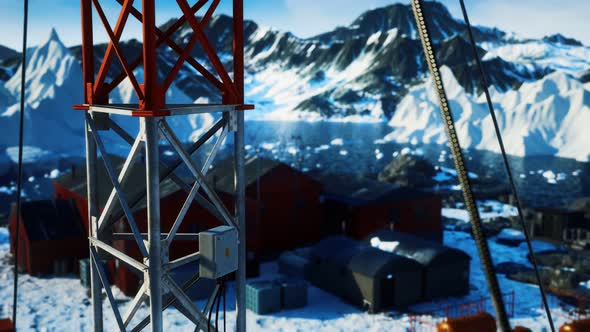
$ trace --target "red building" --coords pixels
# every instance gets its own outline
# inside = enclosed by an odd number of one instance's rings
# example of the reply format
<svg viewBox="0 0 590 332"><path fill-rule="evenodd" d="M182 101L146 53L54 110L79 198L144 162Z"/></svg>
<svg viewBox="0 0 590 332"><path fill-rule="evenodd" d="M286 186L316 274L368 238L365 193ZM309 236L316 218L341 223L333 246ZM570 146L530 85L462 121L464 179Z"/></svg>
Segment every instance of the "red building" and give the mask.
<svg viewBox="0 0 590 332"><path fill-rule="evenodd" d="M72 168L70 172L62 175L53 181L54 195L54 199L73 199L81 215L85 231L88 233L89 228L87 202L86 169L85 164ZM136 163L131 170L126 182L122 187L126 195L127 199L130 203L140 197L145 193L145 167L140 163ZM97 180L96 186L98 204L101 209L105 205L113 187L103 162L99 159L97 162ZM118 174L124 162L122 158L109 155L112 165L117 166L114 171ZM119 214L121 210L118 200L115 205L113 214Z"/></svg>
<svg viewBox="0 0 590 332"><path fill-rule="evenodd" d="M122 185L123 191L133 213L135 221L141 233L147 233L147 212L145 202L145 187L146 179L145 166L138 160L132 167L126 180ZM68 198L73 200L81 213L86 233L88 232L88 226L86 174L85 165L71 169L71 173L65 174L54 181L54 194L56 198ZM167 232L172 226L188 195L188 194L171 180L165 180L160 185L161 204L160 202L162 232ZM177 233L195 233L218 226L222 223L195 202L190 207L180 228ZM137 292L142 276L135 275L136 271L115 260L111 260L108 265L113 283L117 286L127 295L133 295ZM97 199L100 211L104 207L113 188L104 164L99 160L96 177L100 180L96 182ZM170 249L170 259L175 259L198 251L198 241L174 241ZM141 256L135 240L114 240L112 245L133 258L140 260ZM121 220L114 226L114 233L130 233L130 229L125 221ZM124 218L120 204L117 200L112 211L111 215L115 220L119 216ZM124 160L115 156L109 156L113 165L117 165L115 172L119 172ZM233 200L229 195L220 195L228 209L232 208ZM88 252L88 245L86 241L84 252Z"/></svg>
<svg viewBox="0 0 590 332"><path fill-rule="evenodd" d="M160 206L161 216L161 226L162 232L168 232L171 228L188 195L185 191L169 180L162 182L161 189L161 202ZM195 202L188 210L183 222L177 233L195 233L216 227L222 224L218 219L205 209ZM114 283L127 295L134 295L139 288L140 282L143 276L137 276L135 270L115 261L112 266ZM170 248L170 261L199 251L198 241L186 241L174 240ZM253 248L256 246L256 239L252 228L247 228L248 238L248 259L247 272L250 277L258 276L259 270L258 256ZM113 246L128 255L139 260L141 256L135 240L114 240ZM134 217L140 232L147 232L147 210L144 202L134 209ZM229 211L233 211L234 205L232 196L219 192L219 197ZM130 230L127 223L119 222L116 226L116 232L128 233ZM251 213L255 208L253 201L247 200L246 204L247 208L247 220L253 220Z"/></svg>
<svg viewBox="0 0 590 332"><path fill-rule="evenodd" d="M16 246L16 223L19 222L19 251L18 264L19 270L24 271L31 275L55 274L72 273L76 271L78 260L88 256L88 248L86 236L83 230L80 216L74 202L70 200L45 200L41 201L22 202L19 216L16 215L16 206L13 206L9 223L10 233L11 253L14 254Z"/></svg>
<svg viewBox="0 0 590 332"><path fill-rule="evenodd" d="M321 184L310 177L280 162L262 158L252 157L245 162L246 182L246 219L247 225L248 275L257 276L259 259L275 257L282 251L314 243L320 239L323 214L320 199L322 191ZM84 167L80 167L54 181L55 196L63 198L73 198L84 217L87 226L86 175ZM171 228L188 194L169 179L161 183L161 228L164 233ZM229 211L234 210L233 187L233 166L231 161L224 161L209 171L208 179ZM198 203L194 202L189 209L178 233L197 233L217 226L222 223ZM114 261L111 265L113 272L113 282L126 294L130 295L137 291L140 278L124 265ZM145 168L138 163L131 171L127 181L122 187L130 204L145 194ZM112 188L103 164L99 162L98 175L101 180L97 185L98 199L100 207L104 207ZM169 258L174 259L198 251L198 241L173 241ZM147 232L147 212L144 201L140 200L133 208L135 220L141 232ZM116 240L112 245L135 258L140 259L138 247L134 240ZM119 222L116 227L116 232L129 232L126 222ZM120 213L118 202L112 215ZM123 162L119 159L111 159L118 162ZM200 190L203 197L207 196Z"/></svg>
<svg viewBox="0 0 590 332"><path fill-rule="evenodd" d="M401 187L396 185L369 180L359 180L352 177L330 176L319 176L318 180L324 185L324 200L326 216L323 231L324 235L343 234L358 239L363 239L370 234L384 228L415 235L432 241L442 242L442 219L441 215L442 199L434 193Z"/></svg>
<svg viewBox="0 0 590 332"><path fill-rule="evenodd" d="M253 248L263 258L270 258L275 257L283 251L315 243L321 239L321 225L323 221L323 207L321 201L322 185L310 176L295 169L279 161L260 157L251 157L245 162L246 185L246 199L255 202L254 209L249 211L247 221L249 229L253 230L255 239ZM233 193L233 168L231 163L223 163L223 166L216 167L208 174L214 186L219 192Z"/></svg>

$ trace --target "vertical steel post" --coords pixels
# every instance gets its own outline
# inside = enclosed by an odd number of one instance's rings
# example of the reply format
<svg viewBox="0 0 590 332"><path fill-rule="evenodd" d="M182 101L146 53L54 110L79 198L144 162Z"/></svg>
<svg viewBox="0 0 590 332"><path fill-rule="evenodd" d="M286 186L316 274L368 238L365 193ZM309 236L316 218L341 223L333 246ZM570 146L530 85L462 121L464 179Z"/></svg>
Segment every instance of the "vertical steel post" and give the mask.
<svg viewBox="0 0 590 332"><path fill-rule="evenodd" d="M233 37L234 83L238 96L237 104L244 104L244 28L243 5L243 0L233 0Z"/></svg>
<svg viewBox="0 0 590 332"><path fill-rule="evenodd" d="M147 194L148 234L149 250L148 274L151 323L151 332L162 332L162 267L160 225L160 196L159 173L159 163L157 118L151 117L141 119L145 131L146 153L146 172Z"/></svg>
<svg viewBox="0 0 590 332"><path fill-rule="evenodd" d="M89 229L89 236L98 238L97 230L98 230L97 224L98 220L97 195L96 181L97 177L97 148L91 132L90 127L86 121L86 130L85 134L86 146L86 166L87 188L88 213ZM94 264L90 264L91 298L92 302L93 322L93 331L98 332L103 332L103 327L102 292L102 288L97 269ZM90 247L93 244L89 243Z"/></svg>
<svg viewBox="0 0 590 332"><path fill-rule="evenodd" d="M245 208L245 173L244 169L245 165L244 144L244 115L243 111L239 110L236 115L237 121L237 127L234 136L234 156L236 200L236 214L239 233L238 268L236 282L236 302L237 308L236 331L241 332L246 331L246 316L245 297L246 275L246 231ZM233 35L234 69L234 84L238 94L236 104L244 104L244 76L243 5L243 0L233 0Z"/></svg>
<svg viewBox="0 0 590 332"><path fill-rule="evenodd" d="M244 113L241 111L237 111L237 129L234 135L235 162L236 196L236 214L239 231L238 260L238 267L236 283L237 327L237 332L244 332L246 328L245 285L246 287L246 232L245 209L245 174L244 169L245 165L244 144Z"/></svg>
<svg viewBox="0 0 590 332"><path fill-rule="evenodd" d="M93 41L92 12L92 5L91 0L81 0L82 51L84 102L88 104L92 102L92 85L94 81L94 64ZM89 236L98 238L97 229L98 213L97 198L97 147L90 131L90 127L86 121L85 126L86 154L87 203L89 228L88 231ZM98 272L94 264L90 264L90 271L91 295L93 322L93 332L103 332L102 290Z"/></svg>
<svg viewBox="0 0 590 332"><path fill-rule="evenodd" d="M84 93L84 102L89 104L92 100L91 90L86 87L94 83L94 63L93 34L92 5L91 0L81 0L81 17L82 39L82 57Z"/></svg>
<svg viewBox="0 0 590 332"><path fill-rule="evenodd" d="M142 0L143 20L143 52L144 74L144 100L143 105L140 100L140 107L149 111L154 111L159 107L161 102L159 94L157 70L157 58L156 51L157 47L156 36L156 24L155 19L156 15L155 6L155 0Z"/></svg>

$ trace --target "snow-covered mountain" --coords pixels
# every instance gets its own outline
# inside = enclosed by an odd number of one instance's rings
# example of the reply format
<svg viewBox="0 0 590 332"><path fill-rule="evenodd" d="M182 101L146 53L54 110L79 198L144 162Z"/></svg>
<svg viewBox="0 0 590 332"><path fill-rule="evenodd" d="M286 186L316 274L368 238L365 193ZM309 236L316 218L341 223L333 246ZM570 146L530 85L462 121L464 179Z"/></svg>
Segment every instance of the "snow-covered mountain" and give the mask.
<svg viewBox="0 0 590 332"><path fill-rule="evenodd" d="M84 146L84 141L76 138L83 137L83 113L72 111L72 105L81 101L83 97L81 87L82 79L81 68L78 61L59 39L56 32L52 30L47 39L31 52L28 59L26 88L25 133L25 144L49 150L66 151L81 151ZM20 94L20 85L21 69L19 68L0 90L0 96L8 92L10 96L2 99L0 111L0 127L4 131L0 138L0 145L5 146L16 145L19 116L19 106L17 102Z"/></svg>
<svg viewBox="0 0 590 332"><path fill-rule="evenodd" d="M213 115L204 113L206 114L193 114L183 117L169 117L167 120L171 127L178 133L180 133L180 138L184 140L196 141L201 134L211 125L213 124L215 119ZM115 104L120 103L126 104L131 103L138 103L138 99L131 83L127 77L110 95L110 102ZM179 104L189 104L195 102L207 102L203 100L198 101L188 96L173 83L166 93L166 99L168 103ZM130 132L136 132L138 129L138 123L137 119L133 119L126 117L117 117L116 121ZM140 68L133 73L139 78L143 77L143 71Z"/></svg>
<svg viewBox="0 0 590 332"><path fill-rule="evenodd" d="M345 120L360 119L379 121L389 119L395 111L397 105L411 86L423 81L427 68L423 58L421 44L417 36L412 11L409 5L396 4L366 12L348 26L304 40L297 38L291 34L258 27L249 35L247 51L250 71L249 97L270 113L263 116L275 119L303 119L314 120L326 117ZM466 58L472 51L464 36L466 31L463 22L456 20L443 5L437 2L427 2L426 9L432 26L441 27L434 30L434 39L437 45L439 62L450 67L459 79L460 84L470 91L482 91L473 62ZM505 90L518 86L524 82L540 78L552 70L535 66L508 62L497 56L484 61L490 69L490 81L500 89ZM497 43L506 42L506 34L499 30L479 27L475 30L479 40ZM479 49L485 55L485 49Z"/></svg>
<svg viewBox="0 0 590 332"><path fill-rule="evenodd" d="M70 49L64 46L54 29L45 41L33 49L27 61L26 75L25 144L46 150L73 155L82 154L84 150L84 128L83 113L72 109L73 105L83 102L81 65ZM0 126L3 130L3 134L0 138L0 146L7 147L16 145L20 106L18 100L20 94L21 70L19 66L14 74L4 85L0 85ZM207 115L194 115L181 121L175 118L170 119L171 125L181 133L181 138L185 140L193 139L204 128L213 122L213 116ZM127 79L111 94L111 101L115 103L136 103L137 99L134 94L130 84ZM166 95L170 103L191 103L195 101L173 85ZM118 116L117 121L131 132L136 132L138 128L138 120Z"/></svg>
<svg viewBox="0 0 590 332"><path fill-rule="evenodd" d="M520 88L503 93L492 88L492 98L508 153L519 156L530 155L554 155L588 161L590 157L590 137L584 128L590 119L590 90L575 78L563 72L557 71L538 81L523 84ZM385 139L401 142L445 144L447 140L438 105L438 101L431 79L424 83L412 88L400 103L389 124L394 130ZM459 138L464 148L484 149L499 152L499 147L493 125L484 96L477 97L466 93L448 67L442 67L441 72L455 120Z"/></svg>
<svg viewBox="0 0 590 332"><path fill-rule="evenodd" d="M403 141L440 142L443 128L430 129L439 113L428 113L424 107L437 111L427 92L427 69L417 35L411 6L403 4L392 5L368 11L346 26L306 39L299 38L290 33L261 26L251 21L245 21L247 101L257 105L257 111L249 113L249 119L363 121L388 121L396 129L387 139ZM568 120L584 115L588 102L579 91L583 86L576 83L590 81L590 49L576 41L560 35L549 36L541 40L526 39L494 28L476 27L475 32L498 106L508 114L505 127L515 139L511 153L520 154L547 153L586 159L583 138L566 130L573 130L578 121ZM71 106L82 101L80 59L80 47L65 48L53 30L47 41L32 51L27 69L27 143L46 149L58 148L64 151L82 151L82 127L81 114L71 111ZM440 2L426 2L425 11L432 27L439 63L447 67L447 75L455 86L446 88L455 92L453 97L464 134L463 144L477 148L496 150L484 127L487 112L476 96L481 94L482 88L468 42L464 22L454 18ZM7 133L0 140L0 146L15 145L18 93L20 76L17 59L1 59L0 68L11 77L0 89L0 123ZM218 102L220 98L218 90L189 68L184 67L168 96L169 102L184 103L202 100ZM230 63L232 23L229 17L220 15L212 18L205 32L229 69ZM194 139L199 129L214 120L207 116L195 116L188 121L171 120L181 133L182 139ZM568 82L553 99L551 89L540 91L531 106L525 101L531 87L562 77ZM170 49L160 48L158 55L160 76L167 75L177 57ZM135 99L130 85L127 81L110 95L112 102L131 102ZM121 42L122 51L133 59L141 53L141 44L135 40ZM192 29L186 25L171 37L181 46L186 46L192 35ZM208 62L200 47L195 47L191 53L207 67ZM97 66L106 48L106 43L95 47ZM113 77L119 73L120 68L116 62L107 75ZM552 124L536 121L537 117L555 120ZM514 94L520 99L511 106L508 101ZM135 124L123 122L124 126L134 131ZM411 121L412 117L424 124L423 128ZM46 135L51 129L59 134Z"/></svg>

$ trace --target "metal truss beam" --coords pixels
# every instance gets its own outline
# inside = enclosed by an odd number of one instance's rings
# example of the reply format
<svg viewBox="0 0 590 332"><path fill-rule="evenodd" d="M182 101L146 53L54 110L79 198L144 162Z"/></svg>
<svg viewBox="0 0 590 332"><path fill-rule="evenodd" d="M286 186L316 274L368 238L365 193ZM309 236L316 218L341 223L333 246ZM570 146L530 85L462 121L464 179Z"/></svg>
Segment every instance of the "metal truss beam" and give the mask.
<svg viewBox="0 0 590 332"><path fill-rule="evenodd" d="M169 166L160 161L160 183L169 178L171 180L187 193L190 192L191 186L187 184L174 173L183 163L182 159ZM206 131L201 137L186 150L191 155L200 148L214 136L219 130L225 126L227 123L223 117L210 127ZM197 192L195 199L198 203L219 220L223 222L223 218L221 215L211 203L199 194ZM110 118L110 128L125 141L129 144L133 144L133 137L129 134L115 122ZM124 216L124 212L120 212L119 214L108 220L105 229L110 227ZM136 208L145 197L145 193L141 193L138 197L135 197L130 205L132 209Z"/></svg>
<svg viewBox="0 0 590 332"><path fill-rule="evenodd" d="M165 121L160 121L160 129L164 136L169 142L179 155L195 178L197 182L199 182L201 186L213 204L221 214L226 224L233 226L237 228L237 226L235 222L225 206L216 193L207 183L203 173L198 168L191 157L184 149L180 141L173 132Z"/></svg>
<svg viewBox="0 0 590 332"><path fill-rule="evenodd" d="M148 268L146 265L139 262L124 253L105 243L95 238L91 237L89 239L91 244L103 250L124 263L142 273Z"/></svg>
<svg viewBox="0 0 590 332"><path fill-rule="evenodd" d="M199 233L177 233L175 239L177 241L198 241ZM113 233L112 238L114 240L133 240L135 236L131 233ZM161 239L164 240L168 237L168 233L161 233ZM144 240L147 240L148 236L147 233L142 233L141 235Z"/></svg>
<svg viewBox="0 0 590 332"><path fill-rule="evenodd" d="M199 275L197 274L183 284L182 291L186 292L197 283L200 279ZM149 315L143 319L139 324L130 331L137 332L143 330L149 323ZM176 299L173 295L168 295L165 305L162 307L162 311L166 310L167 308L176 303ZM217 287L213 293L216 294Z"/></svg>
<svg viewBox="0 0 590 332"><path fill-rule="evenodd" d="M100 280L105 291L116 319L120 331L125 331L125 327L116 302L112 293L111 287L108 278L100 261L98 257L98 254L94 248L91 248L90 251L91 255L91 259L96 269L97 269Z"/></svg>
<svg viewBox="0 0 590 332"><path fill-rule="evenodd" d="M177 259L172 261L165 265L165 269L168 270L172 270L181 266L192 263L200 260L200 252L196 252L196 253L191 254Z"/></svg>
<svg viewBox="0 0 590 332"><path fill-rule="evenodd" d="M162 244L160 228L160 193L159 170L159 155L158 146L159 136L157 126L157 118L141 118L144 125L146 142L146 168L148 231L149 259L147 275L144 282L149 282L149 295L152 332L162 332L162 282L163 272L162 266L163 262L161 246Z"/></svg>
<svg viewBox="0 0 590 332"><path fill-rule="evenodd" d="M142 284L140 289L134 298L129 305L129 306L123 317L123 324L126 329L127 327L136 314L140 306L145 302L148 297L146 291L147 293L147 284Z"/></svg>
<svg viewBox="0 0 590 332"><path fill-rule="evenodd" d="M135 163L138 154L140 150L143 137L143 133L139 132L135 140L132 145L131 150L126 159L120 172L118 177L118 181L122 187L125 185L127 179L131 169ZM98 224L99 232L104 231L104 226L105 220L111 214L114 207L115 200L117 196L117 190L113 188L105 205L99 219Z"/></svg>
<svg viewBox="0 0 590 332"><path fill-rule="evenodd" d="M96 144L92 137L88 123L85 123L86 157L86 168L88 211L88 216L89 226L88 233L90 237L98 236L97 227L98 209L96 184L97 180L97 151ZM97 270L93 264L90 264L90 284L92 304L93 320L93 332L103 332L103 319L102 300L100 282Z"/></svg>
<svg viewBox="0 0 590 332"><path fill-rule="evenodd" d="M177 300L181 306L182 306L189 312L192 317L188 317L195 319L194 323L197 324L207 326L211 330L215 331L214 327L211 324L205 316L196 306L181 288L177 285L175 281L173 280L166 274L164 278L164 283L167 288Z"/></svg>
<svg viewBox="0 0 590 332"><path fill-rule="evenodd" d="M97 84L94 92L97 93L96 88L102 85L104 81L107 76L108 69L112 62L114 46L114 43L119 41L121 37L126 23L129 15L129 11L133 6L133 0L124 0L118 20L115 26L114 37L115 35L116 40L110 41L108 45L97 76Z"/></svg>
<svg viewBox="0 0 590 332"><path fill-rule="evenodd" d="M122 10L121 17L116 24L123 23L120 28L118 37L112 29L106 16L98 0L93 0L94 6L99 16L110 39L109 46L114 49L118 59L119 59L121 65L129 78L135 92L139 100L143 100L145 97L143 92L127 60L119 43L120 34L122 34L124 24L129 14L129 7L133 1L126 0L126 4ZM109 64L104 67L108 68L112 59L107 59L108 58L103 59Z"/></svg>
<svg viewBox="0 0 590 332"><path fill-rule="evenodd" d="M135 236L135 239L139 247L140 252L144 257L148 256L147 250L144 243L141 239L139 230L135 222L134 217L127 203L126 197L121 186L121 185L115 175L114 170L108 158L108 155L93 120L90 115L86 112L86 120L91 129L91 133L99 150L109 177L116 192L130 227Z"/></svg>
<svg viewBox="0 0 590 332"><path fill-rule="evenodd" d="M166 243L169 248L170 246L188 211L188 210L192 204L195 197L201 187L201 182L195 181L184 204L183 205L166 239ZM202 168L202 173L205 177L211 165L211 164L225 139L227 131L225 127L224 127L219 137L208 156Z"/></svg>

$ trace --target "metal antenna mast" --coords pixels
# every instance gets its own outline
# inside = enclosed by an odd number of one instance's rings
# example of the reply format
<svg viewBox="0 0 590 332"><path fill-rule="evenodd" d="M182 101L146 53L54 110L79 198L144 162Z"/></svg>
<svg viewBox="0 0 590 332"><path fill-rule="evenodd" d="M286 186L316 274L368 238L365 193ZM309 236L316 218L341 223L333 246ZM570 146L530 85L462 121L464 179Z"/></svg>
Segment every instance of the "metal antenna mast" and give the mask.
<svg viewBox="0 0 590 332"><path fill-rule="evenodd" d="M238 268L236 276L237 331L246 331L245 296L246 265L245 246L244 111L254 107L244 104L243 0L233 0L233 80L205 33L205 29L221 0L213 0L203 15L196 16L208 1L200 0L191 6L187 0L175 0L184 15L164 30L156 26L156 0L141 0L141 11L133 6L135 0L116 0L122 6L116 25L112 28L101 5L101 0L81 0L84 103L73 107L86 113L87 187L91 268L91 290L94 326L93 331L103 331L103 317L101 291L105 291L120 330L140 331L149 324L152 332L162 332L162 312L172 304L201 330L215 330L206 317L207 307L203 311L196 307L185 292L200 279L198 274L183 285L178 285L168 273L172 269L201 259L198 252L170 261L168 250L173 241L189 240L197 241L199 233L177 233L188 209L194 201L202 205L225 224L235 227L238 232ZM166 93L183 65L189 65L220 91L222 104L202 104L176 105L166 104ZM235 208L233 213L228 210L204 177L228 133L234 134ZM115 258L143 276L143 285L132 301L129 309L122 314L113 296L103 262L103 258ZM219 114L217 122L187 151L167 122L168 117L200 113ZM143 146L145 153L145 192L147 211L147 233L142 233L134 218L132 209L143 197L130 197L123 186ZM160 182L169 179L190 193L170 230L160 230ZM130 15L142 23L142 55L130 61L123 52L120 40ZM119 172L109 160L102 133L111 130L131 145L131 150ZM96 72L94 67L93 8L99 17L110 40ZM157 49L164 44L178 55L177 61L161 83L158 78ZM109 104L109 94L126 79L131 83L139 104ZM161 137L165 138L174 149L181 160L169 168L160 161L158 143ZM141 128L135 138L125 131L110 117L114 114L136 118ZM137 259L113 246L112 239L134 239L142 257ZM211 138L219 134L203 165L198 165L190 155ZM113 188L104 206L100 207L97 201L97 183L112 182ZM187 45L178 45L171 37L183 26L189 26L193 33ZM150 314L132 329L129 325L143 302L149 303ZM194 183L185 183L173 173L182 164L186 165L194 177ZM196 44L200 44L210 65L206 66L190 55ZM108 179L98 179L97 167L99 153L107 171ZM116 56L123 70L108 82L113 61ZM114 232L113 225L126 221L132 234ZM139 84L134 69L143 69L143 84ZM117 201L121 206L124 218L113 210ZM217 286L210 297L210 303L219 291Z"/></svg>

